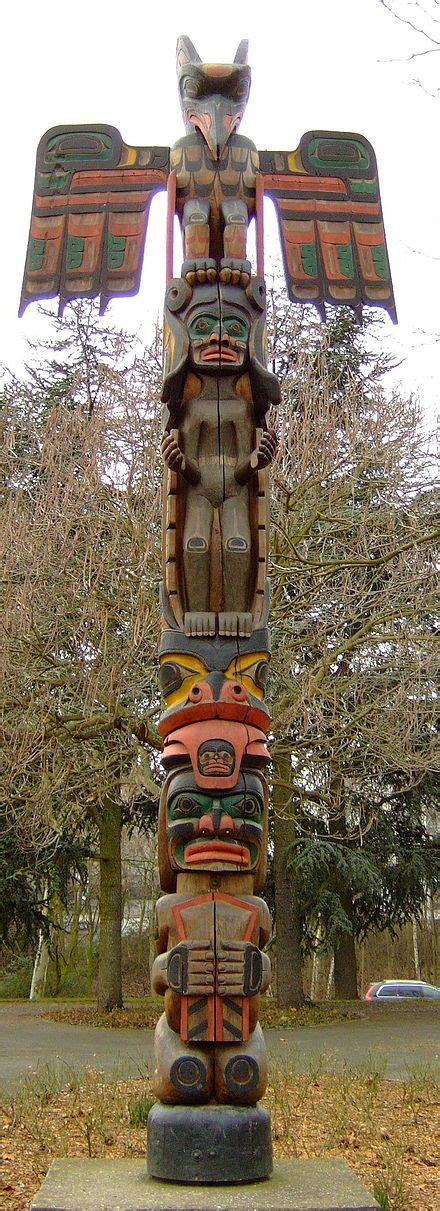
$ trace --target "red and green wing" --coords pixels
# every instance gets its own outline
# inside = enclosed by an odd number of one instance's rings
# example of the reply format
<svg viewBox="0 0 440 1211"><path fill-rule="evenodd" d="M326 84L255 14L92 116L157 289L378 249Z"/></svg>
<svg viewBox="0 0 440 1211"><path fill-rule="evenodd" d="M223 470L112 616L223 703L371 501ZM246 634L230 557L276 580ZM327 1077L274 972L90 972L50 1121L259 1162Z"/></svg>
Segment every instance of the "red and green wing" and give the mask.
<svg viewBox="0 0 440 1211"><path fill-rule="evenodd" d="M100 297L102 312L110 298L134 294L138 292L150 203L155 192L166 188L169 171L169 148L136 148L125 145L117 128L102 124L96 125L54 127L44 135L38 147L30 232L20 307L20 315L30 301L60 296L60 310L68 300L82 296Z"/></svg>
<svg viewBox="0 0 440 1211"><path fill-rule="evenodd" d="M264 191L274 202L278 218L288 292L292 302L312 303L322 310L325 302L335 305L348 305L360 309L363 305L384 307L396 322L396 313L386 245L375 153L367 140L358 134L311 131L303 135L298 149L293 152L259 152L259 164L264 180Z"/></svg>

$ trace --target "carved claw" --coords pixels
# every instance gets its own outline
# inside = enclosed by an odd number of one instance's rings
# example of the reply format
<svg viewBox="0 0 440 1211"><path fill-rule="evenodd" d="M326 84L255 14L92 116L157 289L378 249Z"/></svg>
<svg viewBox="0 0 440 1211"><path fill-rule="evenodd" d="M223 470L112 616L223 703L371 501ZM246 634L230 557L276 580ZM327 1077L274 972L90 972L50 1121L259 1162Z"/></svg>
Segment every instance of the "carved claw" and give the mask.
<svg viewBox="0 0 440 1211"><path fill-rule="evenodd" d="M220 636L240 636L245 637L252 635L252 627L253 621L251 613L221 612L218 616L218 630Z"/></svg>
<svg viewBox="0 0 440 1211"><path fill-rule="evenodd" d="M245 260L244 261L232 258L222 258L220 265L220 270L219 277L222 282L234 285L239 285L245 288L249 285L251 274L251 265L249 261Z"/></svg>
<svg viewBox="0 0 440 1211"><path fill-rule="evenodd" d="M200 258L192 260L184 260L181 271L181 276L185 278L192 287L198 284L202 284L208 282L213 282L217 280L217 268L215 260L211 258Z"/></svg>
<svg viewBox="0 0 440 1211"><path fill-rule="evenodd" d="M216 617L215 613L201 612L189 612L187 611L184 616L184 629L187 636L211 637L215 636L216 628Z"/></svg>
<svg viewBox="0 0 440 1211"><path fill-rule="evenodd" d="M168 986L175 992L185 995L206 995L214 990L214 953L211 941L198 941L181 943L169 952L167 960L167 976Z"/></svg>

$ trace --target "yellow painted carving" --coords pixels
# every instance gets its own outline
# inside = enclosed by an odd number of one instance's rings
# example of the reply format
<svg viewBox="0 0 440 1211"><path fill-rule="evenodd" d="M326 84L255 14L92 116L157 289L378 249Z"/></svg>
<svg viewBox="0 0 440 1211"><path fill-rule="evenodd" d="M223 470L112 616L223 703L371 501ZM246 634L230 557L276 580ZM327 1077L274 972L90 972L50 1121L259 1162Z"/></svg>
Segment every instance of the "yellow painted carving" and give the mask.
<svg viewBox="0 0 440 1211"><path fill-rule="evenodd" d="M256 684L253 678L253 671L261 661L269 661L270 657L267 652L253 652L245 655L234 658L228 667L225 673L225 677L229 680L240 680L245 688L254 696L262 700L264 699L264 693Z"/></svg>
<svg viewBox="0 0 440 1211"><path fill-rule="evenodd" d="M183 403L186 403L190 400L196 397L201 393L203 386L203 381L197 376L193 372L189 372L185 380L183 395Z"/></svg>
<svg viewBox="0 0 440 1211"><path fill-rule="evenodd" d="M136 164L137 154L136 149L127 145L123 144L119 164L120 167L132 165Z"/></svg>
<svg viewBox="0 0 440 1211"><path fill-rule="evenodd" d="M288 166L291 172L299 172L303 171L303 167L300 156L299 152L300 151L296 150L288 154Z"/></svg>
<svg viewBox="0 0 440 1211"><path fill-rule="evenodd" d="M160 658L160 663L164 664L172 662L178 665L181 670L188 669L188 674L184 679L180 688L168 695L164 695L166 704L169 709L179 705L186 700L193 686L199 681L207 676L207 669L202 660L192 656L187 656L179 652L174 654L170 652Z"/></svg>

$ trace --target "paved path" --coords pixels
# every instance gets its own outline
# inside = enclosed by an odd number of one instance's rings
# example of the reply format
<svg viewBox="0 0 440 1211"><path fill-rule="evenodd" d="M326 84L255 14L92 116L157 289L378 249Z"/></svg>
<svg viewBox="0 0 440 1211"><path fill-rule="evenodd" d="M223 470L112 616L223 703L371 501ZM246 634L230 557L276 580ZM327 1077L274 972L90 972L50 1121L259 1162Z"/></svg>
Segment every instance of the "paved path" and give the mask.
<svg viewBox="0 0 440 1211"><path fill-rule="evenodd" d="M339 1071L347 1064L353 1071L378 1070L389 1078L404 1079L409 1071L430 1069L440 1074L440 1013L437 1006L413 1017L398 1015L374 1022L362 1019L327 1025L265 1031L271 1066L305 1071L316 1066L324 1071ZM0 1099L15 1090L24 1075L44 1071L46 1065L59 1069L67 1078L69 1069L97 1068L110 1078L145 1074L153 1069L153 1032L146 1029L122 1030L70 1025L43 1018L48 1006L0 1003Z"/></svg>

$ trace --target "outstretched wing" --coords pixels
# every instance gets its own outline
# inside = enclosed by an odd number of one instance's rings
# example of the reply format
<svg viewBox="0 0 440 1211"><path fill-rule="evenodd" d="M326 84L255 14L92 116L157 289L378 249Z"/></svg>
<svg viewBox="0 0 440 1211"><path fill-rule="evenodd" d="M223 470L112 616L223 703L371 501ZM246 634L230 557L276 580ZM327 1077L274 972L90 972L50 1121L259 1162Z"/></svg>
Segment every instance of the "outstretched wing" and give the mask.
<svg viewBox="0 0 440 1211"><path fill-rule="evenodd" d="M38 149L30 231L20 308L20 315L30 301L60 295L60 311L68 300L82 296L100 297L102 312L111 297L130 295L138 292L150 202L156 191L166 188L169 171L169 148L136 148L125 145L116 127L101 125L53 127L42 137Z"/></svg>
<svg viewBox="0 0 440 1211"><path fill-rule="evenodd" d="M315 304L322 312L325 301L334 305L348 305L360 309L364 305L385 307L395 323L396 313L387 253L375 154L367 140L358 134L311 131L303 135L298 149L293 152L259 152L259 163L264 179L264 190L274 201L277 212L289 298L295 302Z"/></svg>

